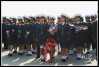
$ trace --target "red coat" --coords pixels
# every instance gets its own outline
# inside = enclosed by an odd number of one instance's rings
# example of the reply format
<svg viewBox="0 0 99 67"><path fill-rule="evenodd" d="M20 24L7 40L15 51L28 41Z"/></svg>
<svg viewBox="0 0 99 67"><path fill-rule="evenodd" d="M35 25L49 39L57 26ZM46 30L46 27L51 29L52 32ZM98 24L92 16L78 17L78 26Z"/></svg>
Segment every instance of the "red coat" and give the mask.
<svg viewBox="0 0 99 67"><path fill-rule="evenodd" d="M49 37L46 41L45 45L43 46L45 47L44 52L44 57L46 60L46 55L49 51L50 55L51 58L50 59L51 61L53 54L56 44L55 40L53 38Z"/></svg>
<svg viewBox="0 0 99 67"><path fill-rule="evenodd" d="M54 39L50 37L46 40L46 44L50 43L50 46L55 47L56 45L56 43Z"/></svg>

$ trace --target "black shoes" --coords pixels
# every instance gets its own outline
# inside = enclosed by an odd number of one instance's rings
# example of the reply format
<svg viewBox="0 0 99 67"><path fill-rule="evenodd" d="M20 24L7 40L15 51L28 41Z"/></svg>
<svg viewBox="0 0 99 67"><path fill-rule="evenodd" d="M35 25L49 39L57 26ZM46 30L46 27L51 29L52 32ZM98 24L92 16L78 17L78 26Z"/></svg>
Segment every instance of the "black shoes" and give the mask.
<svg viewBox="0 0 99 67"><path fill-rule="evenodd" d="M68 57L67 58L68 60Z"/></svg>
<svg viewBox="0 0 99 67"><path fill-rule="evenodd" d="M54 59L55 59L55 57L51 57Z"/></svg>
<svg viewBox="0 0 99 67"><path fill-rule="evenodd" d="M27 56L32 56L32 54L27 54Z"/></svg>
<svg viewBox="0 0 99 67"><path fill-rule="evenodd" d="M97 57L95 57L95 58L97 62Z"/></svg>
<svg viewBox="0 0 99 67"><path fill-rule="evenodd" d="M17 51L12 52L15 53L17 53Z"/></svg>
<svg viewBox="0 0 99 67"><path fill-rule="evenodd" d="M70 54L68 55L72 55L74 54Z"/></svg>
<svg viewBox="0 0 99 67"><path fill-rule="evenodd" d="M61 62L66 62L66 59L61 59Z"/></svg>
<svg viewBox="0 0 99 67"><path fill-rule="evenodd" d="M36 54L36 52L32 52L32 54Z"/></svg>
<svg viewBox="0 0 99 67"><path fill-rule="evenodd" d="M9 53L8 56L12 56L13 55Z"/></svg>
<svg viewBox="0 0 99 67"><path fill-rule="evenodd" d="M86 54L90 54L90 52L86 52Z"/></svg>
<svg viewBox="0 0 99 67"><path fill-rule="evenodd" d="M40 58L41 57L36 57L36 59Z"/></svg>
<svg viewBox="0 0 99 67"><path fill-rule="evenodd" d="M81 58L77 58L77 60L81 60Z"/></svg>
<svg viewBox="0 0 99 67"><path fill-rule="evenodd" d="M61 54L61 52L58 52L58 54Z"/></svg>
<svg viewBox="0 0 99 67"><path fill-rule="evenodd" d="M74 53L77 53L75 50Z"/></svg>
<svg viewBox="0 0 99 67"><path fill-rule="evenodd" d="M41 62L45 62L45 60L43 59L41 59Z"/></svg>
<svg viewBox="0 0 99 67"><path fill-rule="evenodd" d="M23 55L23 53L19 53L18 55Z"/></svg>

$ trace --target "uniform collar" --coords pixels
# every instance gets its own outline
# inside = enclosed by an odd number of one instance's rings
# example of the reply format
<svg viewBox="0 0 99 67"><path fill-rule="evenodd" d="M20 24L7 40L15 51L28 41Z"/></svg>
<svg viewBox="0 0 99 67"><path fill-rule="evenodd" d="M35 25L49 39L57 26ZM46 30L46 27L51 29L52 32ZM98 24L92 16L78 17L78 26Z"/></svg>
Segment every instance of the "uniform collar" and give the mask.
<svg viewBox="0 0 99 67"><path fill-rule="evenodd" d="M44 24L44 22L41 23Z"/></svg>
<svg viewBox="0 0 99 67"><path fill-rule="evenodd" d="M44 22L40 22L42 26L44 23Z"/></svg>
<svg viewBox="0 0 99 67"><path fill-rule="evenodd" d="M20 27L22 24L19 24Z"/></svg>
<svg viewBox="0 0 99 67"><path fill-rule="evenodd" d="M39 24L41 24L41 22L36 22Z"/></svg>
<svg viewBox="0 0 99 67"><path fill-rule="evenodd" d="M78 25L80 22L77 22Z"/></svg>
<svg viewBox="0 0 99 67"><path fill-rule="evenodd" d="M9 26L11 24L6 24Z"/></svg>
<svg viewBox="0 0 99 67"><path fill-rule="evenodd" d="M30 22L33 24L35 22Z"/></svg>
<svg viewBox="0 0 99 67"><path fill-rule="evenodd" d="M86 22L87 24L91 22Z"/></svg>
<svg viewBox="0 0 99 67"><path fill-rule="evenodd" d="M71 22L69 22L69 24L74 24Z"/></svg>
<svg viewBox="0 0 99 67"><path fill-rule="evenodd" d="M26 23L26 24L30 24L28 23L30 22Z"/></svg>
<svg viewBox="0 0 99 67"><path fill-rule="evenodd" d="M12 24L15 25L15 23Z"/></svg>
<svg viewBox="0 0 99 67"><path fill-rule="evenodd" d="M75 26L73 24L69 23L69 26Z"/></svg>
<svg viewBox="0 0 99 67"><path fill-rule="evenodd" d="M69 24L69 22L66 22L66 24Z"/></svg>
<svg viewBox="0 0 99 67"><path fill-rule="evenodd" d="M61 22L62 25L66 24L64 23L66 22Z"/></svg>
<svg viewBox="0 0 99 67"><path fill-rule="evenodd" d="M55 24L51 24L49 25L53 25Z"/></svg>

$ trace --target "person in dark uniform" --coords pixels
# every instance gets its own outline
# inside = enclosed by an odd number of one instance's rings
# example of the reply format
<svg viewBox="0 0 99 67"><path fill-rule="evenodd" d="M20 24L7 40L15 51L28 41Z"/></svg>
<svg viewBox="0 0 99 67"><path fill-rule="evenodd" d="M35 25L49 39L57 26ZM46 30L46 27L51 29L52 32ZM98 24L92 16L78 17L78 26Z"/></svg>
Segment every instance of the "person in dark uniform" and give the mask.
<svg viewBox="0 0 99 67"><path fill-rule="evenodd" d="M57 31L57 27L54 21L55 19L56 18L52 16L50 17L49 18L49 28L53 26L54 28L55 26L55 32ZM55 33L52 34L49 35L56 41L54 42L57 42L57 38L56 33ZM53 58L55 58L55 52L54 50ZM55 47L54 48L55 50Z"/></svg>
<svg viewBox="0 0 99 67"><path fill-rule="evenodd" d="M74 16L72 19L73 24L75 24L76 21Z"/></svg>
<svg viewBox="0 0 99 67"><path fill-rule="evenodd" d="M16 20L17 22L16 18L12 18L12 23L11 24L13 28L14 32L14 52L12 53L17 53L17 47L18 45L16 43L17 38L16 40L17 36L16 38Z"/></svg>
<svg viewBox="0 0 99 67"><path fill-rule="evenodd" d="M68 15L65 15L67 17L65 18L65 23L68 25L69 24L69 16ZM66 56L68 60L68 54L69 54L69 47L67 49L68 50L67 52L67 56ZM64 14L63 14L64 15Z"/></svg>
<svg viewBox="0 0 99 67"><path fill-rule="evenodd" d="M24 35L23 37L24 31L23 32L24 28L24 25L21 23L23 23L22 18L18 18L18 23L16 25L16 36L17 38L16 43L19 47L19 54L17 55L23 55L24 51Z"/></svg>
<svg viewBox="0 0 99 67"><path fill-rule="evenodd" d="M93 35L92 33L93 37L92 47L93 51L95 49L97 44L96 43L94 39L94 36L96 36L95 33L96 35L97 28L94 27L96 26L97 27L96 23L97 25L97 21L95 15L91 15L91 21L93 29ZM96 38L95 37L95 39L96 39Z"/></svg>
<svg viewBox="0 0 99 67"><path fill-rule="evenodd" d="M36 30L35 29L36 22L35 24L35 17L30 17L30 22L32 26L32 29L35 37ZM32 54L36 54L36 42L33 36L32 38Z"/></svg>
<svg viewBox="0 0 99 67"><path fill-rule="evenodd" d="M83 48L83 53L81 54L86 54L85 50L86 46L86 37L87 29L82 31L84 32L84 36L85 37L83 43L84 41L84 44L82 48ZM80 22L82 26L88 28L87 24L85 24L87 23L83 21L83 17L80 17Z"/></svg>
<svg viewBox="0 0 99 67"><path fill-rule="evenodd" d="M74 27L75 27L76 38L75 43L76 48L77 52L77 59L80 59L78 60L82 59L83 50L83 46L85 43L84 39L85 41L85 37L84 33L85 35L83 28L83 26L81 22L81 17L82 16L78 15L76 17L75 15L76 22Z"/></svg>
<svg viewBox="0 0 99 67"><path fill-rule="evenodd" d="M55 24L54 19L55 21L55 17L51 16L50 18L49 16L49 27L56 25ZM57 43L57 38L55 33L54 35L53 33L52 37Z"/></svg>
<svg viewBox="0 0 99 67"><path fill-rule="evenodd" d="M40 22L40 16L36 16L35 22L38 23Z"/></svg>
<svg viewBox="0 0 99 67"><path fill-rule="evenodd" d="M93 31L92 35L93 39L92 48L93 50L96 49L96 55L95 59L97 60L97 24L98 26L97 22L98 24L97 15L93 15L92 17L91 15L91 21L93 25Z"/></svg>
<svg viewBox="0 0 99 67"><path fill-rule="evenodd" d="M66 24L69 24L69 18L66 14L66 19L65 20Z"/></svg>
<svg viewBox="0 0 99 67"><path fill-rule="evenodd" d="M7 49L8 49L8 47L6 37L6 33L5 29L6 25L6 17L3 17L2 26L2 43L4 43L4 50Z"/></svg>
<svg viewBox="0 0 99 67"><path fill-rule="evenodd" d="M32 54L31 50L32 38L34 36L33 33L33 29L32 31L33 28L31 24L30 25L30 21L29 18L26 18L26 22L24 26L24 33L25 41L25 45L27 45L27 49L28 53L27 56L31 56Z"/></svg>
<svg viewBox="0 0 99 67"><path fill-rule="evenodd" d="M23 24L26 24L26 16L23 16ZM25 43L24 43L24 49L27 49L27 45L25 45ZM25 41L24 41L25 42Z"/></svg>
<svg viewBox="0 0 99 67"><path fill-rule="evenodd" d="M48 25L45 21L45 16L41 15L40 18L40 23L37 23L36 26L36 37L35 38L37 42L37 57L35 58L40 58L40 47L43 43L44 45L44 43L48 37L49 35L48 36L48 31L47 31L49 26Z"/></svg>
<svg viewBox="0 0 99 67"><path fill-rule="evenodd" d="M14 31L12 27L10 19L6 19L6 24L7 24L5 28L6 33L7 45L8 43L8 48L10 52L9 52L8 56L12 56L13 52L12 53L13 49L13 45L14 35Z"/></svg>
<svg viewBox="0 0 99 67"><path fill-rule="evenodd" d="M50 16L49 19L49 23L47 23L48 25L48 29L49 27L48 31L48 35L49 35L47 39L46 41L46 43L48 39L49 40L50 37L54 39L50 39L50 40L54 41L53 40L56 42L57 40L55 32L57 32L57 26L54 22L55 18L52 16ZM44 53L45 48L44 50L44 48L46 44L44 44L40 46L41 48L40 47L41 53L41 61L45 61L44 57L46 57ZM55 46L52 48L54 49L52 58L54 59L55 57ZM55 43L55 45L56 45L56 44Z"/></svg>
<svg viewBox="0 0 99 67"><path fill-rule="evenodd" d="M59 37L59 41L61 48L61 53L62 57L61 62L66 62L67 57L68 53L69 41L69 25L65 23L66 19L65 21L66 16L65 15L61 15L61 22L62 23L58 24L57 35L58 39Z"/></svg>
<svg viewBox="0 0 99 67"><path fill-rule="evenodd" d="M85 32L86 37L85 35L86 44L87 52L88 53L90 53L90 46L92 42L92 24L90 23L91 21L90 20L90 16L85 16L86 22L87 23L85 23L88 28Z"/></svg>
<svg viewBox="0 0 99 67"><path fill-rule="evenodd" d="M57 43L58 49L58 54L61 54L61 47L59 41L58 40L60 39L57 39ZM60 24L61 20L61 17L59 16L58 15L57 22L56 24Z"/></svg>
<svg viewBox="0 0 99 67"><path fill-rule="evenodd" d="M60 21L61 22L60 16L58 16L57 19L57 23L58 25Z"/></svg>
<svg viewBox="0 0 99 67"><path fill-rule="evenodd" d="M69 54L72 55L74 54L73 48L74 48L75 34L75 30L74 25L72 19L69 19L69 23L70 31L69 35L70 33L70 38L69 43L70 41L69 45L70 43Z"/></svg>
<svg viewBox="0 0 99 67"><path fill-rule="evenodd" d="M72 20L73 25L74 25L76 21L75 22L75 17L73 17ZM73 46L73 52L76 53L76 48L77 47ZM75 39L74 42L75 44Z"/></svg>

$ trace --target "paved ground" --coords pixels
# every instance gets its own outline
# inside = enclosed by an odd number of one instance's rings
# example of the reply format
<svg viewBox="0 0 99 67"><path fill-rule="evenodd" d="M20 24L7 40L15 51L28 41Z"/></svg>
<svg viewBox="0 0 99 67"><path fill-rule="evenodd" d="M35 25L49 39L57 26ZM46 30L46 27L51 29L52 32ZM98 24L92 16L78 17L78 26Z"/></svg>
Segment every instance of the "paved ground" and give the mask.
<svg viewBox="0 0 99 67"><path fill-rule="evenodd" d="M12 57L8 57L8 55L9 51L7 50L2 50L1 55L1 59L2 57L1 61L1 65L4 66L13 66L11 65L20 66L47 66L45 65L50 66L97 66L97 61L94 59L95 55L95 50L90 52L92 53L88 55L87 53L84 58L81 60L77 60L76 57L76 52L75 54L71 56L70 54L69 56L69 60L68 58L67 62L61 62L61 55L57 54L57 52L54 54L56 55L55 58L55 62L54 63L50 63L46 61L47 62L41 62L40 59L36 59L35 56L36 58L36 54L34 54L31 56L27 56L27 51L25 51L25 54L21 56L19 56L17 52L15 55L14 53Z"/></svg>

